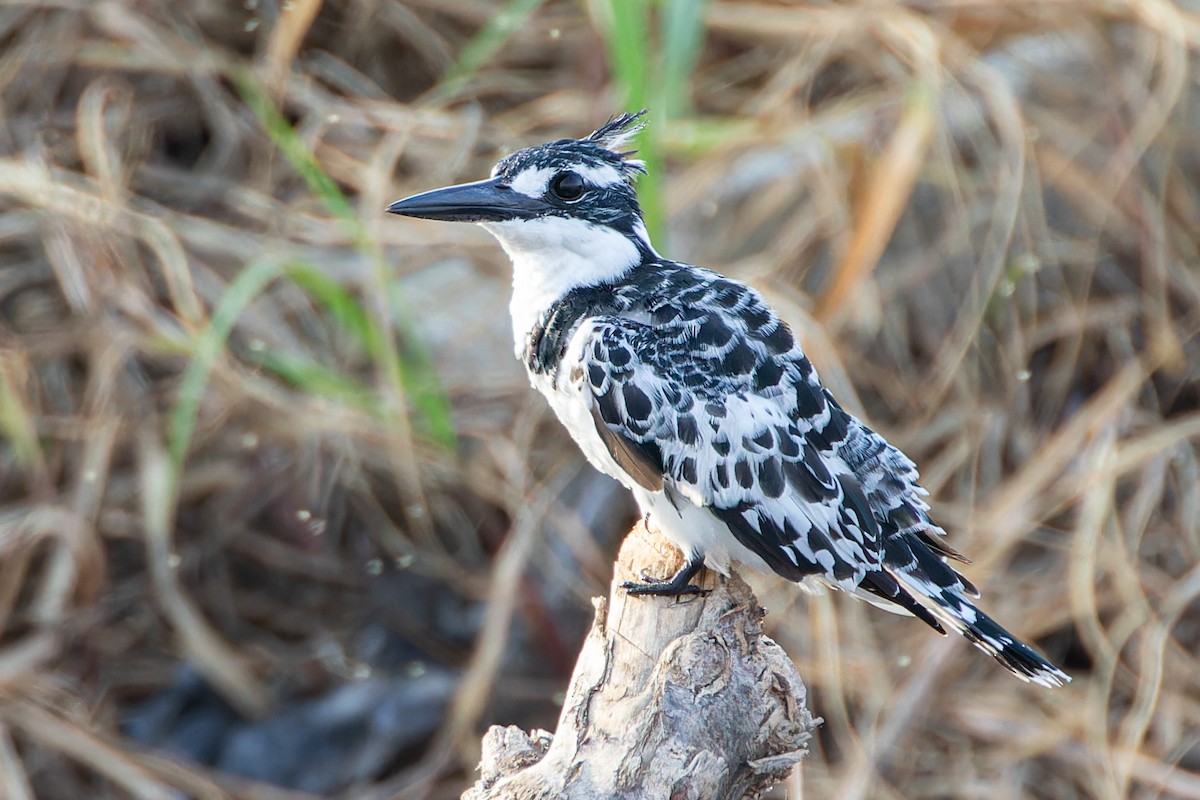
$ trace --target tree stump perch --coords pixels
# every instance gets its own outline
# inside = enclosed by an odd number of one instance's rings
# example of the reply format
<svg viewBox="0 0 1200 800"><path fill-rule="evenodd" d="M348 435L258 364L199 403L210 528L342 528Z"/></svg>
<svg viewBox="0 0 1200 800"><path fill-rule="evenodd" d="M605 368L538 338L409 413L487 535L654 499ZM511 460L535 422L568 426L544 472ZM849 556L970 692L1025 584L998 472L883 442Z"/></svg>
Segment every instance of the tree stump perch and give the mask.
<svg viewBox="0 0 1200 800"><path fill-rule="evenodd" d="M762 632L763 611L747 585L735 573L727 580L705 570L697 577L710 594L675 598L630 597L619 586L626 581L641 581L643 573L660 579L675 573L682 561L677 549L640 523L628 534L619 554L609 598L595 599L596 615L570 681L556 733L493 726L484 737L480 781L463 795L463 800L525 800L621 798L625 800L734 800L755 796L785 778L804 755L814 722L806 707L806 690L788 655Z"/></svg>

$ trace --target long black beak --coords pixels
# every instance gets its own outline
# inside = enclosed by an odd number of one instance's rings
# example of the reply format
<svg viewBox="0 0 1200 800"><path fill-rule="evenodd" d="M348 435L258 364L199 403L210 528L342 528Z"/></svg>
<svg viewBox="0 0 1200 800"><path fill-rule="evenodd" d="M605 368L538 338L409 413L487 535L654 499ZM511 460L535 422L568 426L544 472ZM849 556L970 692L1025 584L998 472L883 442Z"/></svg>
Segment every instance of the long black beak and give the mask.
<svg viewBox="0 0 1200 800"><path fill-rule="evenodd" d="M499 178L480 181L436 189L399 200L386 207L388 212L408 216L435 220L473 222L530 219L543 215L549 208L544 201L516 192Z"/></svg>

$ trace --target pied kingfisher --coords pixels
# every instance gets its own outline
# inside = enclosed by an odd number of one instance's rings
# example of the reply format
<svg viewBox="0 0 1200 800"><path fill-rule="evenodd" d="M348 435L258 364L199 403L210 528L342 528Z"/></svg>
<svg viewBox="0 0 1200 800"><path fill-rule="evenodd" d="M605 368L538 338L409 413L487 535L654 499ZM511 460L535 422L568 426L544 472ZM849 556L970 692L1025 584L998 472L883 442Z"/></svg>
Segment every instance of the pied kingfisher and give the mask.
<svg viewBox="0 0 1200 800"><path fill-rule="evenodd" d="M790 331L753 288L708 270L664 259L652 247L632 183L646 166L622 148L641 129L643 113L620 115L583 139L564 139L518 151L497 162L489 179L425 192L393 203L387 211L412 217L479 223L498 239L514 265L511 313L517 357L591 463L630 489L648 521L682 549L687 564L668 580L623 584L630 594L677 595L702 591L690 581L704 564L727 576L731 559L793 580L811 579L846 591L891 611L914 615L941 633L951 627L1020 678L1046 686L1059 686L1070 678L971 604L979 591L947 562L967 560L942 542L944 531L930 519L914 462L837 404Z"/></svg>

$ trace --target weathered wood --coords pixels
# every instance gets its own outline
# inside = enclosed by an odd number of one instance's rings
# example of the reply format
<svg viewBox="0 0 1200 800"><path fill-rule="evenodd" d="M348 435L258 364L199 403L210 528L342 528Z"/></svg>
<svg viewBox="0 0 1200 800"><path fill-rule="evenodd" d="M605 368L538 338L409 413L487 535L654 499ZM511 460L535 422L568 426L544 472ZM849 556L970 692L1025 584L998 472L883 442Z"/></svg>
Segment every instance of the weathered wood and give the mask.
<svg viewBox="0 0 1200 800"><path fill-rule="evenodd" d="M814 722L806 707L806 690L789 657L761 631L762 610L748 586L735 574L728 581L705 570L698 578L711 594L679 598L631 597L618 587L624 581L669 577L681 566L680 553L663 539L639 523L627 537L619 556L609 599L596 598L596 618L579 656L555 734L494 726L484 737L480 779L462 800L596 800L600 798L651 800L737 800L755 795L785 778L802 757Z"/></svg>

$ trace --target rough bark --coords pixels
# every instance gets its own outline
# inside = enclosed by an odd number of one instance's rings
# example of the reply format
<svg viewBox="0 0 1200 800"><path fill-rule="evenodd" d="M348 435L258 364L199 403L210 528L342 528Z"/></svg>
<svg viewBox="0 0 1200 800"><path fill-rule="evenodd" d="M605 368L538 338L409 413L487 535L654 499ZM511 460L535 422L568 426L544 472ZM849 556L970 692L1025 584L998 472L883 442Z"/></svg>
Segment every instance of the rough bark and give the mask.
<svg viewBox="0 0 1200 800"><path fill-rule="evenodd" d="M463 795L463 800L515 800L620 798L624 800L735 800L754 796L785 778L802 757L814 722L806 707L806 690L789 657L761 631L764 612L746 584L735 574L727 580L704 570L698 578L711 594L678 598L631 597L618 587L623 581L670 576L681 564L679 552L639 523L627 537L619 556L609 599L596 598L596 616L575 668L555 734L494 725L484 737L480 781Z"/></svg>

